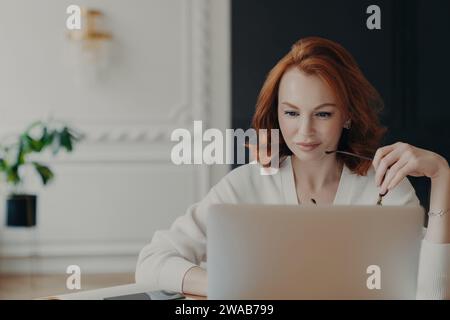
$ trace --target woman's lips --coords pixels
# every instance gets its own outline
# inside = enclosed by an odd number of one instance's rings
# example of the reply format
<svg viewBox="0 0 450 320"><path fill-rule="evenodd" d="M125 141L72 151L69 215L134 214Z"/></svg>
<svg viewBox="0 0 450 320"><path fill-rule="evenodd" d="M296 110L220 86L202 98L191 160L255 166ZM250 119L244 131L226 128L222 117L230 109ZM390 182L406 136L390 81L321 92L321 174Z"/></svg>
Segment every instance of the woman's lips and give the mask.
<svg viewBox="0 0 450 320"><path fill-rule="evenodd" d="M320 143L314 144L308 144L300 143L296 143L299 147L302 150L306 151L310 151L314 149L318 146L320 145Z"/></svg>

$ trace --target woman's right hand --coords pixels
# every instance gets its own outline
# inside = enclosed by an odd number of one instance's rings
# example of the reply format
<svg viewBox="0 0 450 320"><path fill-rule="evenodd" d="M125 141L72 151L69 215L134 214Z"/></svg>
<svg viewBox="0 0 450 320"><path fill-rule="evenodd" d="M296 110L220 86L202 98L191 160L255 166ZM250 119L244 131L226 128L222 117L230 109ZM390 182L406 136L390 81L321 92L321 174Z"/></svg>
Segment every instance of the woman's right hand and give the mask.
<svg viewBox="0 0 450 320"><path fill-rule="evenodd" d="M183 278L182 291L183 294L188 294L202 296L207 296L207 273L205 269L195 266L187 271Z"/></svg>

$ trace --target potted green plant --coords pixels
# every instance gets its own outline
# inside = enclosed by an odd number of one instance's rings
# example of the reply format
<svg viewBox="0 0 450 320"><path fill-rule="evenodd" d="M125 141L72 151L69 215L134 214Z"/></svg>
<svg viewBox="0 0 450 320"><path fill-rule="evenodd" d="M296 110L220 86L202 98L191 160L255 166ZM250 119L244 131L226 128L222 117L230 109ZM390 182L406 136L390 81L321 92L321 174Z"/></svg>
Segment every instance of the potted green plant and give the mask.
<svg viewBox="0 0 450 320"><path fill-rule="evenodd" d="M9 188L6 203L6 226L18 226L31 227L36 225L37 195L26 193L23 188L23 168L26 166L32 166L41 178L43 185L47 185L54 177L52 170L47 166L40 162L29 158L32 154L41 153L48 149L55 155L59 153L61 149L65 149L68 153L72 151L75 143L82 139L82 135L69 127L65 125L59 125L53 121L48 122L38 121L32 124L22 133L14 137L14 142L7 144L0 144L0 173Z"/></svg>

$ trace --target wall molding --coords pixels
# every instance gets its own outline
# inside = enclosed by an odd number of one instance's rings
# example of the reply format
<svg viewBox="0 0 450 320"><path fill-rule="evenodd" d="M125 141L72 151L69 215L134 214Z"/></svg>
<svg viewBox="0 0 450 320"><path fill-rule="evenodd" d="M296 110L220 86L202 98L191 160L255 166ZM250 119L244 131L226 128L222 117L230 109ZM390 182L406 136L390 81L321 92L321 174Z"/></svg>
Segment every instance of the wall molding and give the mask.
<svg viewBox="0 0 450 320"><path fill-rule="evenodd" d="M30 241L10 242L5 242L0 245L0 255L1 259L26 257L30 256L42 258L47 257L56 257L63 256L67 257L74 256L121 256L134 255L137 259L137 255L143 247L143 246L149 242L149 239L141 239L143 240L127 241L86 241L80 242L74 241L42 242L34 243Z"/></svg>
<svg viewBox="0 0 450 320"><path fill-rule="evenodd" d="M107 255L101 256L84 256L68 257L64 256L52 257L18 257L2 258L0 261L0 273L9 274L21 274L25 275L46 274L65 274L69 265L76 265L80 266L82 274L128 273L134 273L136 268L137 259L137 255L123 255L119 256Z"/></svg>
<svg viewBox="0 0 450 320"><path fill-rule="evenodd" d="M74 264L79 265L82 271L86 273L95 273L134 272L140 250L150 240L144 239L140 241L113 241L107 242L93 241L81 243L70 242L46 243L40 243L32 244L28 242L18 242L2 243L0 247L0 273L25 273L36 274L65 273L67 266Z"/></svg>

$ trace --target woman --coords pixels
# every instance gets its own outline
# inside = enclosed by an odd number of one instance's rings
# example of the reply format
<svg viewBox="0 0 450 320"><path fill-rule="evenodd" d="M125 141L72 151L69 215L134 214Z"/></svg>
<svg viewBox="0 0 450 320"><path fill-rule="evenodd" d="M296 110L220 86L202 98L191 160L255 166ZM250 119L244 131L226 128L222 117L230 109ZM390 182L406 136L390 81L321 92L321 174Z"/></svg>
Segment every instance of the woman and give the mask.
<svg viewBox="0 0 450 320"><path fill-rule="evenodd" d="M319 205L324 204L349 205L375 205L382 194L383 205L420 205L416 195L406 176L426 176L432 180L429 224L422 245L417 298L450 298L450 170L446 159L435 153L400 142L378 148L385 129L379 125L378 115L383 103L377 92L365 78L352 57L342 46L325 39L312 37L303 39L294 44L290 52L278 62L268 75L258 98L253 123L254 129L280 129L279 153L280 163L278 173L271 175L261 175L257 165L247 164L232 171L213 187L203 200L191 206L185 215L178 218L169 230L155 232L151 243L140 252L136 273L136 282L149 284L155 288L200 295L206 295L207 281L206 270L199 265L206 261L206 207L213 203L246 203ZM368 157L374 156L373 161L337 152L325 152L341 150ZM258 163L265 167L271 164L258 158ZM267 141L270 148L270 136Z"/></svg>

